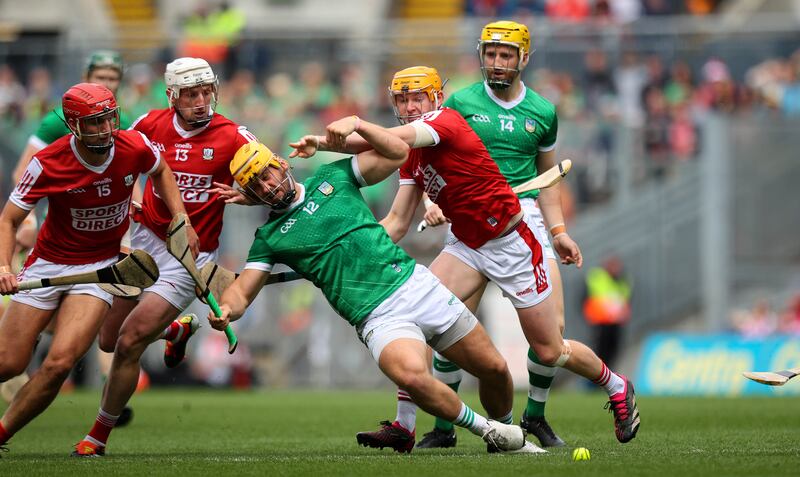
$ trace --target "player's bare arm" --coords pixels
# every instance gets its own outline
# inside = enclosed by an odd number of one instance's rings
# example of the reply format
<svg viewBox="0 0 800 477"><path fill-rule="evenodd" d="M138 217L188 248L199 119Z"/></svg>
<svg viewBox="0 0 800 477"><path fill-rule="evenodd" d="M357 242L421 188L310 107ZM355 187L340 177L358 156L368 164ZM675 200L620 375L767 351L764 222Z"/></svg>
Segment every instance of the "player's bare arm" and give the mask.
<svg viewBox="0 0 800 477"><path fill-rule="evenodd" d="M165 161L160 161L155 171L150 175L155 189L164 202L173 217L179 213L187 214L181 198L181 194L171 170ZM195 259L199 253L199 239L196 232L189 222L187 233L188 244Z"/></svg>
<svg viewBox="0 0 800 477"><path fill-rule="evenodd" d="M582 265L583 258L578 245L569 235L566 228L561 203L560 183L550 187L540 190L538 201L544 219L553 238L553 245L560 258L563 265L575 264L579 269ZM555 150L544 152L540 150L537 160L537 171L546 171L555 165L556 161Z"/></svg>
<svg viewBox="0 0 800 477"><path fill-rule="evenodd" d="M221 316L216 317L213 312L209 312L208 319L211 326L215 329L220 331L224 330L231 321L236 321L242 316L249 305L254 300L258 293L265 285L271 273L260 270L250 269L245 269L227 289L223 293L219 300L221 313Z"/></svg>
<svg viewBox="0 0 800 477"><path fill-rule="evenodd" d="M16 232L29 213L29 211L23 209L8 201L0 215L0 293L5 294L16 293L18 289L18 285L16 277L11 268L12 257L16 243Z"/></svg>
<svg viewBox="0 0 800 477"><path fill-rule="evenodd" d="M38 146L28 143L19 158L14 170L12 174L12 178L14 182L18 182L24 173L33 157L40 149Z"/></svg>
<svg viewBox="0 0 800 477"><path fill-rule="evenodd" d="M416 185L402 184L399 188L389 213L379 222L386 230L392 241L396 243L405 236L413 219L414 213L421 199L422 192Z"/></svg>

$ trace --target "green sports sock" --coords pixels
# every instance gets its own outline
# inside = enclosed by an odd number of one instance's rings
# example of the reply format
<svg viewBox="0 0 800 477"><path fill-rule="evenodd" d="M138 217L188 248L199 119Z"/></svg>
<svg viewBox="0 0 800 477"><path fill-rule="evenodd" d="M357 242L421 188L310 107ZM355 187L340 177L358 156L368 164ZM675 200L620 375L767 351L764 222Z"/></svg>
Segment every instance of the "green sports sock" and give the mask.
<svg viewBox="0 0 800 477"><path fill-rule="evenodd" d="M525 415L528 417L539 417L544 416L546 403L552 382L557 370L556 367L543 365L531 347L528 353L528 359L527 363L529 378L529 390Z"/></svg>
<svg viewBox="0 0 800 477"><path fill-rule="evenodd" d="M435 378L447 385L457 393L462 379L462 372L459 367L438 353L434 351L433 364L433 374ZM452 431L454 427L453 423L440 418L436 416L435 423L435 428L445 431Z"/></svg>

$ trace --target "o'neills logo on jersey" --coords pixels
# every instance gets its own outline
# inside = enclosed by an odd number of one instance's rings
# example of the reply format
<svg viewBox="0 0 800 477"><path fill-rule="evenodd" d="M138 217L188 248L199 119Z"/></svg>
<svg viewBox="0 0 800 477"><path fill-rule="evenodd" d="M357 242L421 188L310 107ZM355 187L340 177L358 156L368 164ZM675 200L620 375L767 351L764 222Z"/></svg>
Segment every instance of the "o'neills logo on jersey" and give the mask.
<svg viewBox="0 0 800 477"><path fill-rule="evenodd" d="M211 188L213 176L211 175L195 174L173 171L173 174L180 190L183 202L190 202L199 203L208 202L209 196L207 189ZM156 197L160 197L153 187L153 192Z"/></svg>
<svg viewBox="0 0 800 477"><path fill-rule="evenodd" d="M76 208L71 208L72 225L74 229L82 231L102 231L111 229L118 226L128 219L128 213L130 202L130 196L125 200L115 204L106 206L80 209Z"/></svg>

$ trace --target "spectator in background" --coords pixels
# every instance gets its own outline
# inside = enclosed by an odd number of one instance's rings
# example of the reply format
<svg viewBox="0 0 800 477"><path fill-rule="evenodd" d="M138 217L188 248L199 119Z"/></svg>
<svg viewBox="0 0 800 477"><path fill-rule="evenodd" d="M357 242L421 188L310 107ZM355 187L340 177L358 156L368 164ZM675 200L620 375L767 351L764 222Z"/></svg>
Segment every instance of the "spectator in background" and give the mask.
<svg viewBox="0 0 800 477"><path fill-rule="evenodd" d="M201 1L197 6L193 14L186 19L183 26L183 36L179 51L180 56L204 58L218 70L223 70L224 77L228 77L235 68L235 61L230 62L231 50L238 45L241 33L244 29L246 22L246 16L237 8L231 7L230 2L224 0L218 4L217 8L211 9L206 1Z"/></svg>
<svg viewBox="0 0 800 477"><path fill-rule="evenodd" d="M0 65L0 121L15 126L21 123L23 116L23 106L26 95L26 91L22 84L18 80L16 74L7 63Z"/></svg>
<svg viewBox="0 0 800 477"><path fill-rule="evenodd" d="M630 281L624 276L623 264L619 256L613 255L605 259L601 267L593 267L587 272L583 305L583 311L584 317L593 330L594 342L593 348L601 359L610 367L615 366L622 338L623 326L629 321L631 314L630 304L632 288Z"/></svg>
<svg viewBox="0 0 800 477"><path fill-rule="evenodd" d="M604 51L597 49L592 49L585 54L584 59L584 63L585 69L583 86L585 95L586 107L594 111L602 112L608 110L610 103L615 102L616 89L608 61L607 55Z"/></svg>
<svg viewBox="0 0 800 477"><path fill-rule="evenodd" d="M646 89L644 98L646 115L643 134L644 147L650 176L662 179L668 172L671 162L670 127L670 120L669 111L661 88L654 87Z"/></svg>
<svg viewBox="0 0 800 477"><path fill-rule="evenodd" d="M800 336L800 292L793 295L789 300L786 310L781 314L778 331L782 333L790 334Z"/></svg>
<svg viewBox="0 0 800 477"><path fill-rule="evenodd" d="M753 339L764 338L776 332L778 323L778 317L767 300L763 298L759 298L756 302L751 310L737 310L733 312L732 320L734 329L744 337Z"/></svg>
<svg viewBox="0 0 800 477"><path fill-rule="evenodd" d="M639 126L643 123L644 117L644 111L642 105L642 91L647 81L647 76L646 71L635 51L627 51L623 53L621 66L616 69L615 82L616 89L618 93L619 109L623 124L634 127Z"/></svg>

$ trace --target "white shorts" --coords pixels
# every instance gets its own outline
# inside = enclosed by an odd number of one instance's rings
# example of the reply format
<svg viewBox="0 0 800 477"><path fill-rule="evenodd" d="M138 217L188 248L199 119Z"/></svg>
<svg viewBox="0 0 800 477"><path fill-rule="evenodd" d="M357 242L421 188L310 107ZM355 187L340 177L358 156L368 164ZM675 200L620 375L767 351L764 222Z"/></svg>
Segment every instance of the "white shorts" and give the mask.
<svg viewBox="0 0 800 477"><path fill-rule="evenodd" d="M74 285L57 286L21 291L13 296L10 300L44 310L53 310L58 308L63 295L76 295L81 294L95 296L111 305L114 297L100 288L95 284L78 284ZM33 262L22 268L18 276L18 280L42 279L93 271L108 266L117 262L117 256L107 259L83 265L72 265L58 264L36 257Z"/></svg>
<svg viewBox="0 0 800 477"><path fill-rule="evenodd" d="M523 211L531 218L528 222L529 226L535 227L538 232L536 236L539 241L546 259L551 259L556 260L556 255L552 245L549 240L549 233L545 225L542 213L538 206L538 202L531 198L524 198L519 200ZM452 233L450 224L448 224L448 229L445 241L447 243L457 240Z"/></svg>
<svg viewBox="0 0 800 477"><path fill-rule="evenodd" d="M137 223L131 237L131 248L136 249L142 249L151 255L159 268L159 279L150 287L143 290L157 294L179 310L184 310L196 298L194 281L179 261L169 254L165 242L144 225ZM196 259L198 269L211 260L216 261L218 250L210 253L201 252Z"/></svg>
<svg viewBox="0 0 800 477"><path fill-rule="evenodd" d="M429 344L438 351L443 351L468 334L477 325L477 320L459 299L452 294L426 267L417 264L412 274L407 281L368 315L356 328L359 338L367 346L377 363L382 351L392 341L403 338L415 339Z"/></svg>
<svg viewBox="0 0 800 477"><path fill-rule="evenodd" d="M454 237L446 243L442 252L450 254L481 273L497 285L516 308L527 308L535 305L547 298L552 291L552 286L547 262L543 257L540 234L536 227L531 227L532 219L526 214L516 228L506 235L489 241L478 249L473 249Z"/></svg>
<svg viewBox="0 0 800 477"><path fill-rule="evenodd" d="M524 212L530 218L529 225L535 228L538 232L536 236L540 243L543 250L544 256L547 259L556 259L556 254L549 240L549 232L546 228L541 210L538 206L538 202L531 198L524 198L519 200Z"/></svg>

